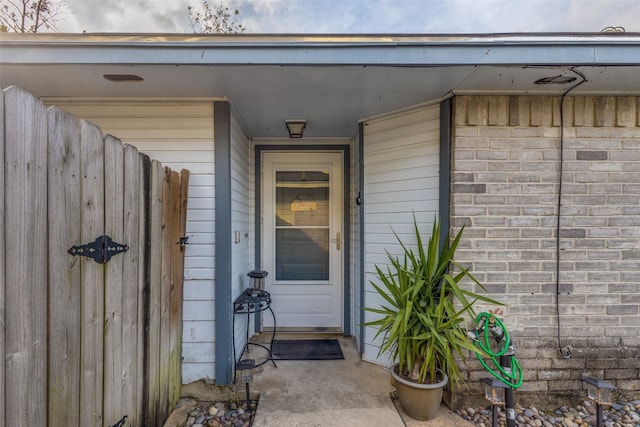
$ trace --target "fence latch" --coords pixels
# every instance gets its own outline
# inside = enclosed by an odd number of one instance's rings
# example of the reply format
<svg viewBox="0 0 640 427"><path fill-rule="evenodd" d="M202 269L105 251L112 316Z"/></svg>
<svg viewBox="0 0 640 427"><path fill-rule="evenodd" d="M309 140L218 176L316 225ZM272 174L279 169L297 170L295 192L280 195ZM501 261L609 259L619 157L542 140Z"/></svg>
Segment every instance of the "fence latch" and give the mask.
<svg viewBox="0 0 640 427"><path fill-rule="evenodd" d="M125 244L121 244L114 241L107 235L103 235L96 238L93 242L86 244L72 246L68 251L69 254L74 255L85 256L94 259L97 263L102 264L108 262L111 258L113 256L120 253L125 252L129 249L129 246Z"/></svg>

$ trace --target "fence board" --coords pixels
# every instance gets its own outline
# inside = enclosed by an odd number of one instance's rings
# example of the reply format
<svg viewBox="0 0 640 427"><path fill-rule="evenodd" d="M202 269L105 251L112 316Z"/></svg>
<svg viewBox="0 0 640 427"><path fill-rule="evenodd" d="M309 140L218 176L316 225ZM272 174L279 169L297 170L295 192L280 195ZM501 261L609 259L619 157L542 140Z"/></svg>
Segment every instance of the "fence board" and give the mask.
<svg viewBox="0 0 640 427"><path fill-rule="evenodd" d="M172 173L171 169L165 167L162 186L163 196L162 219L162 241L161 239L162 257L161 305L160 328L160 395L159 397L161 409L168 407L169 403L169 378L171 345L170 338L170 322L171 290L171 242L172 204L171 181ZM167 415L162 409L159 414L160 419L165 419Z"/></svg>
<svg viewBox="0 0 640 427"><path fill-rule="evenodd" d="M174 407L179 397L179 372L175 369L180 363L180 357L178 341L181 341L180 330L180 326L181 320L178 316L179 311L178 307L182 300L181 271L179 267L179 260L182 256L181 247L177 244L180 238L180 223L181 219L180 210L181 206L180 193L180 175L177 171L172 171L170 184L171 202L171 216L169 241L171 273L170 295L169 318L169 366L168 373L169 395L168 397L169 407Z"/></svg>
<svg viewBox="0 0 640 427"><path fill-rule="evenodd" d="M4 174L7 167L4 162L4 143L5 139L4 124L4 91L0 91L0 166L2 166L2 171L0 171L0 390L5 391L5 372L4 368L5 362L5 265L5 237L4 214L5 210L4 201L5 197L4 190ZM0 419L4 424L5 416L5 400L4 396L0 398Z"/></svg>
<svg viewBox="0 0 640 427"><path fill-rule="evenodd" d="M171 384L173 384L170 406L174 407L181 394L182 379L181 374L182 338L182 331L184 283L184 246L177 246L176 260L172 263L176 268L176 287L177 304L174 322L176 336L177 338L174 349L177 359L172 362L173 370L171 376ZM180 173L179 204L179 214L178 237L186 236L187 205L188 201L189 171L184 169Z"/></svg>
<svg viewBox="0 0 640 427"><path fill-rule="evenodd" d="M132 426L141 425L139 417L142 394L138 394L137 381L139 365L138 348L138 275L140 264L140 244L143 240L138 239L140 232L140 191L139 154L135 147L128 145L124 147L124 231L129 249L124 260L122 282L124 286L123 293L122 332L122 383L121 398L123 414L128 416L128 423Z"/></svg>
<svg viewBox="0 0 640 427"><path fill-rule="evenodd" d="M139 367L136 380L137 394L142 398L139 406L140 414L140 422L136 425L151 425L149 415L149 354L150 322L150 265L151 247L150 243L151 175L151 162L148 156L140 153L139 160L140 194L139 200L140 222L138 242L140 242L139 251L140 265L138 273L138 347L138 361Z"/></svg>
<svg viewBox="0 0 640 427"><path fill-rule="evenodd" d="M124 260L130 256L131 252L127 251L111 258L105 265L105 275L104 360L104 411L103 420L106 425L110 426L117 423L123 416L121 396L123 385L122 335L123 297L123 270ZM130 239L124 235L124 222L123 218L124 204L123 192L124 188L124 155L122 142L107 134L104 139L105 206L105 234L117 242L128 245Z"/></svg>
<svg viewBox="0 0 640 427"><path fill-rule="evenodd" d="M46 107L33 96L18 88L13 87L5 90L5 161L4 165L5 181L5 242L11 242L11 249L5 252L5 362L5 389L10 393L4 393L5 403L5 423L10 426L25 426L41 424L46 419L47 405L46 389L47 301L47 236L46 232L47 184Z"/></svg>
<svg viewBox="0 0 640 427"><path fill-rule="evenodd" d="M81 265L81 379L80 402L80 426L102 426L103 376L103 354L104 284L104 267L93 260L85 257L77 257ZM87 243L102 235L104 230L104 156L102 132L99 128L85 121L81 121L81 196L82 200L81 241Z"/></svg>
<svg viewBox="0 0 640 427"><path fill-rule="evenodd" d="M162 216L164 169L160 162L153 161L151 165L151 192L150 239L151 243L150 250L149 319L149 334L147 351L148 359L148 374L146 379L148 386L148 425L158 425L160 407L162 403L160 399L160 359L161 347L160 334L161 325L160 321L161 315L162 257Z"/></svg>
<svg viewBox="0 0 640 427"><path fill-rule="evenodd" d="M55 220L55 226L49 227L49 332L50 339L48 355L49 379L50 392L48 398L49 412L47 425L54 427L79 426L79 417L78 404L80 397L80 304L81 300L80 285L80 263L77 257L70 256L67 252L68 248L81 243L79 223L81 210L80 191L80 133L79 124L73 115L56 108L50 108L47 117L49 137L48 158L48 217Z"/></svg>
<svg viewBox="0 0 640 427"><path fill-rule="evenodd" d="M180 393L182 295L184 256L176 242L185 231L188 170L179 174L141 154L132 146L124 147L119 139L104 135L98 127L53 107L48 110L39 100L19 88L9 88L0 94L0 388L0 396L0 425L111 426L127 415L127 425L162 425ZM71 246L91 243L105 233L115 241L129 245L129 251L114 256L104 265L88 257L66 253Z"/></svg>

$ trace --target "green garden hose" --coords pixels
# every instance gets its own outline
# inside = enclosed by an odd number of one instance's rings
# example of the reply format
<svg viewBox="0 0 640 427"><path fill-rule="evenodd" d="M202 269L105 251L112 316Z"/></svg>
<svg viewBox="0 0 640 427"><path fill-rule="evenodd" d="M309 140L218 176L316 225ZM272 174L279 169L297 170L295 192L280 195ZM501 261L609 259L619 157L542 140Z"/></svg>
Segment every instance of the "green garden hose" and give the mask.
<svg viewBox="0 0 640 427"><path fill-rule="evenodd" d="M473 343L489 356L495 367L497 367L497 371L491 368L485 361L480 352L476 353L478 359L485 369L495 377L511 388L519 388L522 384L523 379L521 367L514 355L505 357L511 357L511 372L504 369L499 362L498 358L506 354L510 344L510 339L507 331L500 319L493 314L485 312L481 312L476 319L476 325L483 325L479 328L484 330L484 334L476 334L476 339ZM489 340L494 338L490 336L489 325L495 325L501 329L504 335L501 340L504 344L503 348L494 353L491 348Z"/></svg>

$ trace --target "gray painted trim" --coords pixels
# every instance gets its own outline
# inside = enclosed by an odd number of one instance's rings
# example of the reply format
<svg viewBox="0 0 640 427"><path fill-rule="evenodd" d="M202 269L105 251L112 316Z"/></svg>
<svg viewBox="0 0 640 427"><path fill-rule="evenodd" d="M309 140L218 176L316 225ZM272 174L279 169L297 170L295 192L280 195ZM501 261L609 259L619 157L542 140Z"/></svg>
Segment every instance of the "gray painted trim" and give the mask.
<svg viewBox="0 0 640 427"><path fill-rule="evenodd" d="M350 166L350 145L345 145L255 145L255 175L256 179L255 198L255 228L256 232L255 269L261 269L261 256L260 252L261 244L261 184L262 180L261 159L262 151L342 151L344 154L343 158L344 166L344 205L343 209L344 213L343 223L344 231L344 249L343 254L344 260L343 285L343 299L344 307L343 330L343 335L351 335L351 323L350 319L351 301L350 288L348 285L351 271L350 260L350 249L351 245L350 232L351 231L350 224L351 217L350 210L351 187L350 182L351 171Z"/></svg>
<svg viewBox="0 0 640 427"><path fill-rule="evenodd" d="M476 45L501 43L508 44L531 43L573 44L586 42L603 44L618 43L628 43L638 39L638 32L615 33L599 32L522 32L507 33L419 34L395 33L381 34L247 34L217 34L213 37L207 34L141 33L132 34L118 33L89 34L85 33L39 33L35 35L27 33L4 33L2 39L8 43L28 42L30 44L70 43L95 43L116 44L120 42L135 45L144 45L150 42L156 42L163 45L172 46L188 43L199 46L218 46L233 47L239 45L258 45L268 48L298 44L309 46L316 45L326 46L363 44L372 45L383 45L387 44L408 45L424 43L439 44L471 44Z"/></svg>
<svg viewBox="0 0 640 427"><path fill-rule="evenodd" d="M228 102L214 102L214 139L215 199L215 380L218 385L230 384L232 380L233 358L232 302L231 285L231 248L232 244L231 219L231 153L230 106Z"/></svg>
<svg viewBox="0 0 640 427"><path fill-rule="evenodd" d="M385 36L352 36L347 39L328 35L306 36L287 36L235 37L209 38L189 36L151 35L53 35L1 35L0 42L3 52L3 62L7 64L91 64L226 65L394 65L433 66L456 65L564 65L568 66L591 65L640 65L640 38L635 34L603 34L592 35L552 34L501 34L418 36L407 35Z"/></svg>
<svg viewBox="0 0 640 427"><path fill-rule="evenodd" d="M261 230L262 216L261 212L262 188L262 171L261 173L262 160L261 155L262 151L257 144L254 148L254 180L255 184L254 195L255 200L254 207L254 218L255 234L254 239L255 243L254 254L254 270L261 270L261 257L262 239ZM259 332L259 316L256 316L256 332Z"/></svg>
<svg viewBox="0 0 640 427"><path fill-rule="evenodd" d="M255 200L254 207L254 217L255 233L254 240L255 244L254 249L254 270L262 270L261 265L261 250L262 246L261 225L261 206L262 192L261 184L262 180L261 167L261 153L256 145L254 148L254 171L255 183L254 196ZM261 315L254 315L254 332L259 334L261 323Z"/></svg>
<svg viewBox="0 0 640 427"><path fill-rule="evenodd" d="M450 203L451 161L451 135L452 113L452 99L448 98L440 103L440 140L439 155L440 159L439 192L439 217L441 221L441 242L443 242L449 231L450 223Z"/></svg>
<svg viewBox="0 0 640 427"><path fill-rule="evenodd" d="M358 153L359 183L358 183L361 202L360 206L356 207L360 210L360 221L359 225L360 237L359 247L360 261L358 266L360 274L360 282L358 285L360 289L360 326L360 341L359 346L360 352L364 352L365 340L365 329L364 325L365 319L365 314L364 309L366 301L365 296L365 241L365 205L364 201L365 197L364 184L364 123L360 121L359 125L358 146L359 146Z"/></svg>
<svg viewBox="0 0 640 427"><path fill-rule="evenodd" d="M352 334L351 315L351 288L350 284L351 260L351 204L352 195L351 190L350 146L347 146L343 151L343 178L344 182L343 199L343 231L345 244L343 246L343 262L344 268L343 287L344 297L343 326L344 328L343 335L348 336Z"/></svg>

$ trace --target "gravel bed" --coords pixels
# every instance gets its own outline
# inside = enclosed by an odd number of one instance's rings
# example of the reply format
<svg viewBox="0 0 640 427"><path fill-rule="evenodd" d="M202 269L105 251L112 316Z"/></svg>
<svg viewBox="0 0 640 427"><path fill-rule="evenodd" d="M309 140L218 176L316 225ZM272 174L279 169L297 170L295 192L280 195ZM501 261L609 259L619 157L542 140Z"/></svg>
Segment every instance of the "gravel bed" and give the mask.
<svg viewBox="0 0 640 427"><path fill-rule="evenodd" d="M553 411L545 412L534 407L525 408L516 403L516 426L521 427L583 427L596 426L596 405L589 401L585 401L580 405L574 408L563 406ZM610 407L603 407L603 427L640 427L640 399L623 404L614 404ZM455 411L458 415L479 427L492 427L492 417L491 407L486 408L470 408ZM500 426L506 426L506 416L500 407L498 420Z"/></svg>
<svg viewBox="0 0 640 427"><path fill-rule="evenodd" d="M252 399L248 411L244 401L199 402L195 408L190 411L186 420L180 427L251 427L258 402ZM526 408L516 404L516 427L590 427L596 425L596 405L589 401L584 401L581 405L574 407L563 406L553 411L543 411L534 407ZM603 427L640 427L640 399L623 404L614 404L603 411L604 418ZM471 408L455 411L457 415L479 427L491 427L491 407ZM506 427L506 417L503 410L499 407L498 420L500 427Z"/></svg>
<svg viewBox="0 0 640 427"><path fill-rule="evenodd" d="M208 402L199 402L195 408L189 412L187 420L180 426L185 427L250 427L253 421L258 401L256 400L251 400L249 409L246 408L246 401L232 401Z"/></svg>

